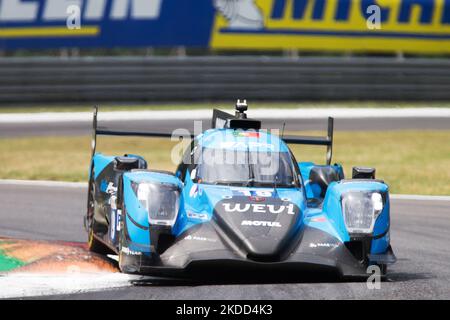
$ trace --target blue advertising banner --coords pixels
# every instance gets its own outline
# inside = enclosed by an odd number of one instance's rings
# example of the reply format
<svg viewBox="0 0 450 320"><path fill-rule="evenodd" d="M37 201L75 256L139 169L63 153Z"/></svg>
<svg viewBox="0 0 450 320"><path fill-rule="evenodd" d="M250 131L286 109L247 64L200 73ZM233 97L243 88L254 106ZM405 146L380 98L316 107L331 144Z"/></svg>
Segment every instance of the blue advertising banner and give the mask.
<svg viewBox="0 0 450 320"><path fill-rule="evenodd" d="M87 47L146 46L162 47L167 46L195 46L208 47L214 16L214 9L211 0L56 0L0 0L0 48L10 49L23 48Z"/></svg>
<svg viewBox="0 0 450 320"><path fill-rule="evenodd" d="M322 51L397 52L450 54L450 0L0 0L0 49L79 47L169 47L178 46L210 48L224 50L275 50L292 49Z"/></svg>

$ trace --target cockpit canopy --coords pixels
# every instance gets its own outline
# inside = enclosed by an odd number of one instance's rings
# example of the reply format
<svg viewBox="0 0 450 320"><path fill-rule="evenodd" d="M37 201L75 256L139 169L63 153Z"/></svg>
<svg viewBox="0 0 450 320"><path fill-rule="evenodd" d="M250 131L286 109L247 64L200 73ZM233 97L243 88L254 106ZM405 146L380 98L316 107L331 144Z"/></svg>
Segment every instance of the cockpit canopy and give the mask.
<svg viewBox="0 0 450 320"><path fill-rule="evenodd" d="M277 136L264 131L224 129L205 131L201 137L196 140L192 150L186 152L184 159L192 162L189 166L189 173L194 181L209 184L243 186L278 187L298 187L300 183L297 165L287 145Z"/></svg>
<svg viewBox="0 0 450 320"><path fill-rule="evenodd" d="M199 182L211 184L244 186L277 187L284 187L286 188L298 186L298 178L292 157L289 152L263 152L243 150L203 148L202 157L202 161L198 164L195 174L195 178Z"/></svg>

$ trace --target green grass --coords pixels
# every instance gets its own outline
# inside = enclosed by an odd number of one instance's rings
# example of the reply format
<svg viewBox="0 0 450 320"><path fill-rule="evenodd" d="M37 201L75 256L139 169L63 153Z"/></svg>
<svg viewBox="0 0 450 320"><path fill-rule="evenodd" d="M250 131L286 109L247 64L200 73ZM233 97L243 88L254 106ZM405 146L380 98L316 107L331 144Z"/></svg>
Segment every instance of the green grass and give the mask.
<svg viewBox="0 0 450 320"><path fill-rule="evenodd" d="M343 163L347 176L351 175L351 166L374 166L377 170L377 178L384 179L390 186L392 193L450 195L450 131L387 131L385 132L336 132L333 161ZM29 138L0 139L0 179L17 179L83 181L87 180L90 151L90 137L35 137ZM137 138L101 138L98 142L98 150L108 154L116 154L131 153L140 154L148 160L149 167L172 170L177 166L171 162L171 150L176 143L169 140ZM293 146L292 148L298 161L312 161L323 163L325 159L325 149L321 147Z"/></svg>
<svg viewBox="0 0 450 320"><path fill-rule="evenodd" d="M427 107L450 108L450 102L359 102L303 102L299 103L287 102L275 102L271 103L263 102L255 102L249 101L250 108L257 108L412 108ZM101 111L129 111L152 110L180 110L203 109L211 109L216 107L227 108L233 108L235 101L221 101L223 102L200 103L187 103L179 104L175 103L161 104L129 105L112 105L110 104L100 105ZM0 106L0 113L27 113L50 112L87 112L92 110L92 105L62 105L46 106L42 105L28 106L6 106Z"/></svg>
<svg viewBox="0 0 450 320"><path fill-rule="evenodd" d="M24 265L25 265L25 263L19 260L8 256L1 250L0 251L0 272L6 272L15 269Z"/></svg>

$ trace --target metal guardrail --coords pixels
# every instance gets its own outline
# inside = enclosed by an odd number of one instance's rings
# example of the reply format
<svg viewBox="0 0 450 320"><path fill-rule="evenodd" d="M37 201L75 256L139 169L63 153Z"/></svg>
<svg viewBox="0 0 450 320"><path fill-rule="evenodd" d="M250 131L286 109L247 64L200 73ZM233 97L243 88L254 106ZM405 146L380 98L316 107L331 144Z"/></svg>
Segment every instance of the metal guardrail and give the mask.
<svg viewBox="0 0 450 320"><path fill-rule="evenodd" d="M101 58L0 58L0 104L5 104L106 103L124 102L131 103L189 101L224 100L242 97L253 100L293 101L312 100L450 100L450 60L440 59L409 59L401 60L390 58L303 58L294 59L282 58L250 57L120 58Z"/></svg>

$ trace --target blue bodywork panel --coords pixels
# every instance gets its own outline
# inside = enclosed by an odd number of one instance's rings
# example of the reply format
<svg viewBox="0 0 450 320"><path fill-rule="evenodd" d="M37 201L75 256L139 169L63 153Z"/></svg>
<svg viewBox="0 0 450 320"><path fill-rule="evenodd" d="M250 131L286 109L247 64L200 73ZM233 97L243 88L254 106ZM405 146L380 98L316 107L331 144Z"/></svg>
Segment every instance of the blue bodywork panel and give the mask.
<svg viewBox="0 0 450 320"><path fill-rule="evenodd" d="M240 151L263 152L288 152L289 150L286 144L276 136L264 131L255 131L249 130L245 131L241 130L219 129L207 130L198 139L200 145L205 148L223 149Z"/></svg>
<svg viewBox="0 0 450 320"><path fill-rule="evenodd" d="M106 156L100 153L98 153L93 157L94 169L94 178L96 179L99 175L105 168L107 166L114 161L115 157L113 156Z"/></svg>

